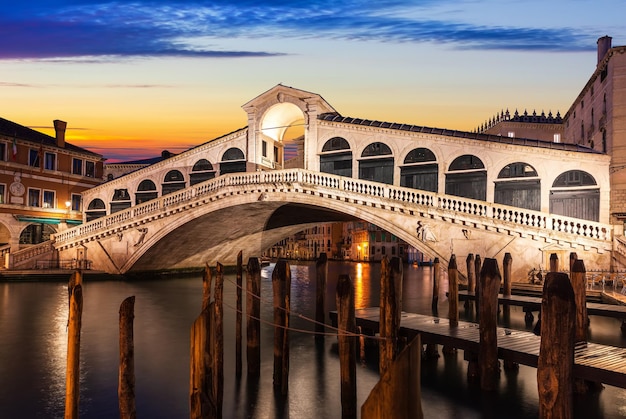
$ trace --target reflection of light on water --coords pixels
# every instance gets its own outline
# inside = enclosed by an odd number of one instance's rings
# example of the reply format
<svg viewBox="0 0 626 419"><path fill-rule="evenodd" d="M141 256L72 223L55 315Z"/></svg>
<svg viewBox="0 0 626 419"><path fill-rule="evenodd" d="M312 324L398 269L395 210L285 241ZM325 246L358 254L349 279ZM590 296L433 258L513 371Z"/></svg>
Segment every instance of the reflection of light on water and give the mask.
<svg viewBox="0 0 626 419"><path fill-rule="evenodd" d="M363 275L363 263L357 263L356 268L354 284L355 296L355 308L361 308L366 307L369 303L365 301L366 293L364 284ZM367 296L369 296L369 293L367 293Z"/></svg>
<svg viewBox="0 0 626 419"><path fill-rule="evenodd" d="M59 408L59 400L65 400L65 386L67 358L68 320L69 307L67 298L56 298L54 309L51 310L51 316L50 321L53 326L48 333L45 340L47 343L45 351L45 361L50 378L48 392L45 396L47 400L47 407L52 411ZM63 295L60 293L59 297Z"/></svg>
<svg viewBox="0 0 626 419"><path fill-rule="evenodd" d="M40 377L46 384L39 396L48 417L59 417L63 415L64 407L66 381L68 326L69 305L66 286L60 285L55 291L55 297L50 299L48 307L45 311L46 321L50 326L43 329L45 334L41 337L45 343L41 350L41 361L45 366L45 372L41 373L46 377ZM81 371L81 384L84 380L83 360L81 359L80 367Z"/></svg>
<svg viewBox="0 0 626 419"><path fill-rule="evenodd" d="M309 270L309 265L290 265L291 278L292 284L299 284L308 285L311 280Z"/></svg>

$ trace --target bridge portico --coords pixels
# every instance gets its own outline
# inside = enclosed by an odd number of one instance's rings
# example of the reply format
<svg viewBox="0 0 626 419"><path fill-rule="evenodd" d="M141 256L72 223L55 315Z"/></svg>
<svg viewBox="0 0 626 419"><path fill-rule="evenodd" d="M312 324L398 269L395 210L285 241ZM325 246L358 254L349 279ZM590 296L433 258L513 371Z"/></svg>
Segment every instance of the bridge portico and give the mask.
<svg viewBox="0 0 626 419"><path fill-rule="evenodd" d="M119 272L204 265L219 254L223 263L230 261L224 243L249 247L249 254L258 254L276 242L315 223L361 219L385 229L431 257L438 257L445 262L452 251L459 256L466 252L491 257L508 252L518 255L520 273L542 264L547 251L584 253L588 267L596 265L606 270L611 264L613 226L608 225L610 156L580 146L342 117L318 94L278 85L243 105L249 125L153 165L108 182L83 194L85 224L56 236L56 248L72 254L74 246L89 246L87 258L103 263L103 270ZM297 213L310 218L289 218L289 209L296 205ZM121 232L117 244L108 243L114 231ZM278 218L291 219L290 223L280 226L272 224ZM333 184L328 186L312 180L317 175ZM179 247L195 248L183 256ZM295 158L288 148L295 145L297 152ZM294 141L293 131L303 134ZM170 214L180 204L174 219ZM376 202L390 198L394 203ZM306 183L308 193L300 191Z"/></svg>

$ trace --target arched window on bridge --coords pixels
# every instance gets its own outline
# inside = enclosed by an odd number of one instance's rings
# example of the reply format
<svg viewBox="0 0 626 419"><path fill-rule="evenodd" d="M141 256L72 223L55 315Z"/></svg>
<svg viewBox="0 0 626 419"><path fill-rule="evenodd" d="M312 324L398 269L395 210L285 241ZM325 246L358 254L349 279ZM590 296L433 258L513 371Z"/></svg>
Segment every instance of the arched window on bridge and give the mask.
<svg viewBox="0 0 626 419"><path fill-rule="evenodd" d="M19 244L37 244L41 243L50 239L50 235L55 233L55 229L51 225L43 223L38 224L30 224L22 230L19 240Z"/></svg>
<svg viewBox="0 0 626 419"><path fill-rule="evenodd" d="M199 159L194 165L191 172L190 177L190 185L194 185L201 182L215 178L215 171L212 165L208 160L204 159Z"/></svg>
<svg viewBox="0 0 626 419"><path fill-rule="evenodd" d="M428 149L424 148L417 148L410 151L404 159L404 165L400 168L401 172L400 186L412 188L434 192L438 192L438 167L434 153Z"/></svg>
<svg viewBox="0 0 626 419"><path fill-rule="evenodd" d="M126 189L115 189L110 205L110 213L112 214L116 212L121 211L131 206L131 199L130 195Z"/></svg>
<svg viewBox="0 0 626 419"><path fill-rule="evenodd" d="M374 181L389 184L393 184L394 158L393 158L391 149L385 144L380 142L376 142L368 145L364 150L359 161L359 179Z"/></svg>
<svg viewBox="0 0 626 419"><path fill-rule="evenodd" d="M157 198L158 194L157 188L154 182L150 179L146 179L139 183L135 196L136 200L136 204L140 204Z"/></svg>
<svg viewBox="0 0 626 419"><path fill-rule="evenodd" d="M170 170L165 176L162 185L162 195L166 195L177 191L186 188L186 183L183 174L177 170Z"/></svg>
<svg viewBox="0 0 626 419"><path fill-rule="evenodd" d="M352 177L352 154L349 143L344 138L338 137L334 137L327 141L322 148L322 153L320 156L320 171L324 173L334 174L339 176Z"/></svg>
<svg viewBox="0 0 626 419"><path fill-rule="evenodd" d="M219 171L221 175L229 173L246 172L246 162L244 154L239 148L230 148L223 154L222 159L219 165Z"/></svg>
<svg viewBox="0 0 626 419"><path fill-rule="evenodd" d="M106 216L106 206L103 200L96 198L90 202L87 208L86 213L86 221L88 222L95 219Z"/></svg>
<svg viewBox="0 0 626 419"><path fill-rule="evenodd" d="M541 191L540 180L536 171L531 165L521 162L517 162L506 165L501 171L495 184L494 197L495 203L539 211L541 208Z"/></svg>
<svg viewBox="0 0 626 419"><path fill-rule="evenodd" d="M486 201L486 184L487 174L483 163L478 157L471 155L462 155L454 160L450 165L449 171L446 175L445 193L456 196Z"/></svg>
<svg viewBox="0 0 626 419"><path fill-rule="evenodd" d="M600 191L594 178L589 173L578 170L572 170L563 173L557 177L552 186L550 193L550 212L554 214L594 221L599 221Z"/></svg>

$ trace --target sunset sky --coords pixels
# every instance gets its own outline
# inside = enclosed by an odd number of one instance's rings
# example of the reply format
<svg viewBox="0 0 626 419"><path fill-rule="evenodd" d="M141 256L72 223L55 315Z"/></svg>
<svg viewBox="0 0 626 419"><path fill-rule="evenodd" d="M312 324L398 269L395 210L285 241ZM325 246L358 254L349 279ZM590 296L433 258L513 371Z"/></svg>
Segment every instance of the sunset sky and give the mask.
<svg viewBox="0 0 626 419"><path fill-rule="evenodd" d="M565 113L596 67L596 39L605 35L613 36L613 46L626 44L625 0L495 0L432 0L252 1L148 0L102 2L91 0L29 0L0 3L0 117L49 133L54 118L68 121L67 141L104 155L110 162L152 157L167 149L175 153L245 126L247 118L240 106L278 83L321 94L341 115L470 131L502 109Z"/></svg>

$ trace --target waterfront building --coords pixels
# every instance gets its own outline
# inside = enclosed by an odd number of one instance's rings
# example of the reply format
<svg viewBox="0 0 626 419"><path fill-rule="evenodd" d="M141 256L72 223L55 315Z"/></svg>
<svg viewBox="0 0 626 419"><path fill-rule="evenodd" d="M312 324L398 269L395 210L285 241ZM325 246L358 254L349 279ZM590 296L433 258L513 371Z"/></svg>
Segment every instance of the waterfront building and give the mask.
<svg viewBox="0 0 626 419"><path fill-rule="evenodd" d="M623 235L623 225L626 220L626 46L612 47L612 37L604 36L597 40L597 63L596 68L572 104L564 117L564 137L569 141L592 148L610 156L610 220L620 231L619 237Z"/></svg>
<svg viewBox="0 0 626 419"><path fill-rule="evenodd" d="M82 195L84 191L102 183L104 157L98 154L73 145L65 141L66 129L66 121L54 120L55 138L14 122L0 118L0 248L4 257L0 265L7 266L9 255L48 240L50 235L83 221Z"/></svg>
<svg viewBox="0 0 626 419"><path fill-rule="evenodd" d="M502 111L478 127L477 132L513 137L519 137L574 144L589 148L610 156L609 176L610 190L608 218L614 226L616 249L623 249L626 245L624 238L624 224L626 224L626 46L613 47L611 36L603 36L597 40L597 57L596 68L563 117L558 112L554 117L551 112L546 116L543 111L538 115L535 111L531 114L525 111L521 115L516 111L512 117L508 110ZM556 181L552 192L550 211L559 212L566 215L573 214L582 218L593 217L597 207L597 202L600 198L594 180L578 172L572 172ZM622 265L626 263L626 258L623 251L618 251L613 255Z"/></svg>

